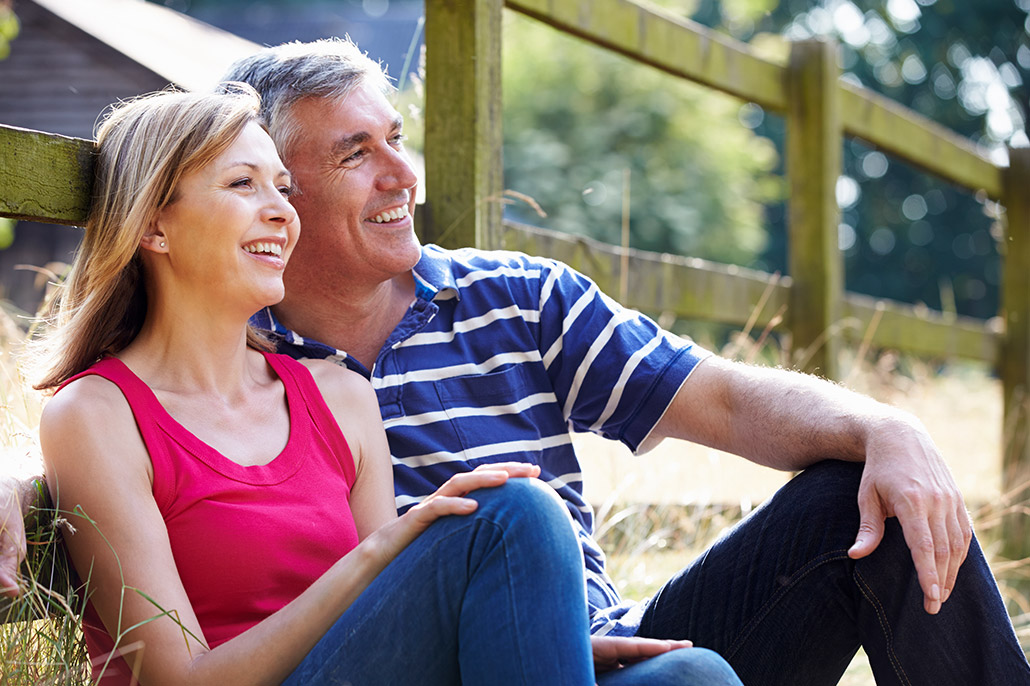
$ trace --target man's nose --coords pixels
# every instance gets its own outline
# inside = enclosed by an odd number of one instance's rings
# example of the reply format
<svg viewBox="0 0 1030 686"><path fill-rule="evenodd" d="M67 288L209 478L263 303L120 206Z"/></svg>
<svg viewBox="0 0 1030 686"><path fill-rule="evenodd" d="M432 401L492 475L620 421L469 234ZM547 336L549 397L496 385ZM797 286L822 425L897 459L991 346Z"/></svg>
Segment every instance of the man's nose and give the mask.
<svg viewBox="0 0 1030 686"><path fill-rule="evenodd" d="M413 188L417 183L417 177L407 152L403 150L391 150L388 162L378 180L379 190L392 190Z"/></svg>

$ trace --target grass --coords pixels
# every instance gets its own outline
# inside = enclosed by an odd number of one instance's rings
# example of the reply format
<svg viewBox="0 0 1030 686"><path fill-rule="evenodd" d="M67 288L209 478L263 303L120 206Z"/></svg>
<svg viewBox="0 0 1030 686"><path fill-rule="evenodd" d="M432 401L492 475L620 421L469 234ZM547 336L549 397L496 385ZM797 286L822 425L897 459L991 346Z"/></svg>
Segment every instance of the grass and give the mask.
<svg viewBox="0 0 1030 686"><path fill-rule="evenodd" d="M575 437L583 457L587 499L597 505L598 536L609 555L609 570L625 597L647 597L730 526L776 490L789 477L712 450L670 440L645 457L633 457L619 445L591 436ZM972 507L978 533L1014 615L1014 623L1025 651L1030 649L1030 599L1017 590L1018 582L1027 578L1027 561L1008 562L997 557L999 514L1009 508L1000 491L1001 421L1001 391L985 369L967 365L938 370L927 363L885 354L870 363L851 360L848 382L852 387L920 415L942 449ZM68 588L69 571L63 556L52 554L60 528L68 525L66 517L41 517L30 525L30 554L24 599L6 608L0 605L0 619L8 612L19 621L0 625L0 673L4 685L89 684L87 662L79 628L81 596L49 592L49 587ZM24 336L9 309L0 308L0 426L3 430L3 473L37 471L34 429L41 409L36 395L25 392L15 372L12 355ZM875 682L860 652L841 682L841 686L870 686ZM1027 506L1026 492L1012 494L1018 508ZM56 559L54 566L41 565L39 561ZM756 355L753 347L739 357Z"/></svg>

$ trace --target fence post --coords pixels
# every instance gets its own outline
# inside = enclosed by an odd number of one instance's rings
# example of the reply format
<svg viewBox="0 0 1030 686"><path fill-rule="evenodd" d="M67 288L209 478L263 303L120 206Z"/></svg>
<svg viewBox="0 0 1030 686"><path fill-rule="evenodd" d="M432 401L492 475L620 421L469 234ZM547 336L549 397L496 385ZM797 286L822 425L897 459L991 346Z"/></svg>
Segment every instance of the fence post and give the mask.
<svg viewBox="0 0 1030 686"><path fill-rule="evenodd" d="M1030 475L1030 442L1027 437L1030 424L1030 400L1027 393L1030 388L1030 194L1030 149L1010 149L1009 153L1010 163L1005 175L1003 202L1006 209L1002 302L1006 326L998 368L1002 380L1004 404L1002 490L1010 492L1023 487L1014 497L1017 503L1030 493L1026 488ZM1003 556L1017 561L1030 556L1030 516L1023 512L1013 512L1002 519Z"/></svg>
<svg viewBox="0 0 1030 686"><path fill-rule="evenodd" d="M425 148L426 164L426 206L421 239L448 247L496 247L499 237L501 213L500 196L503 184L501 98L501 31L503 0L427 0L425 4L426 20Z"/></svg>
<svg viewBox="0 0 1030 686"><path fill-rule="evenodd" d="M786 164L789 177L788 266L793 281L788 317L796 361L806 370L833 379L838 378L838 355L840 338L833 329L839 325L843 290L843 260L838 245L839 211L836 200L836 185L842 166L843 128L839 110L839 69L836 43L818 40L807 40L792 44L788 74L788 96Z"/></svg>

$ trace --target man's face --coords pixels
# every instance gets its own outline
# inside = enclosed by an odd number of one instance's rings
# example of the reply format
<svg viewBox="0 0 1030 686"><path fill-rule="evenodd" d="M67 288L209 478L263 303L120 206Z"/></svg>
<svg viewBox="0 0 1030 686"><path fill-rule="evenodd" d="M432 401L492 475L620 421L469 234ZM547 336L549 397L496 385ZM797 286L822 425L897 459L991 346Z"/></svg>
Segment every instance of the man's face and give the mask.
<svg viewBox="0 0 1030 686"><path fill-rule="evenodd" d="M332 289L338 297L347 298L348 286L374 285L409 272L421 255L413 224L416 177L403 146L402 119L383 94L373 87L360 85L341 101L322 98L307 98L293 106L292 115L299 132L285 162L299 191L291 200L301 218L301 237L285 274L287 300L302 299Z"/></svg>

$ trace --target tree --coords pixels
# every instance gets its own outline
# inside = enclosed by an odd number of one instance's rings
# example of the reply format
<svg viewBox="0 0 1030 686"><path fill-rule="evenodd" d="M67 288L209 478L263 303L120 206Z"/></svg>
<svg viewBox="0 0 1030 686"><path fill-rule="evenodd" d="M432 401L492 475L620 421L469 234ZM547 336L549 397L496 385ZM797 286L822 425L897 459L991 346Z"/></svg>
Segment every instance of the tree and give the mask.
<svg viewBox="0 0 1030 686"><path fill-rule="evenodd" d="M680 2L678 9L701 23L724 29L742 40L762 42L771 34L790 40L822 35L839 41L845 77L885 95L977 142L995 161L1006 161L1005 145L1022 146L1030 144L1025 131L1027 120L1027 81L1030 77L1030 41L1027 34L1029 0L978 0L974 3L952 0L790 0L779 3L757 0L704 0L694 3ZM837 196L844 214L839 236L845 253L847 289L987 318L997 313L1000 272L998 207L979 194L966 192L888 158L858 141L845 146L844 171ZM770 211L770 238L764 260L776 269L785 267L784 229L780 207ZM762 127L759 131L779 142L779 130Z"/></svg>
<svg viewBox="0 0 1030 686"><path fill-rule="evenodd" d="M11 7L10 1L0 1L0 59L6 58L10 52L10 43L18 34L20 27L18 20ZM8 248L14 241L14 229L16 222L11 219L0 217L0 249Z"/></svg>
<svg viewBox="0 0 1030 686"><path fill-rule="evenodd" d="M504 48L504 159L505 187L531 196L548 215L542 220L527 203L508 207L508 216L565 232L589 235L609 243L620 244L625 169L629 173L631 245L636 248L693 255L726 262L751 265L765 246L762 203L780 199L782 181L772 173L779 161L773 144L739 123L741 103L600 50L515 14L506 18Z"/></svg>

